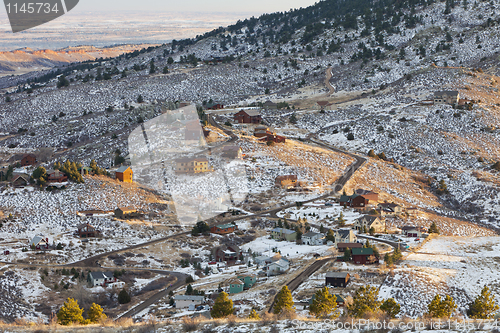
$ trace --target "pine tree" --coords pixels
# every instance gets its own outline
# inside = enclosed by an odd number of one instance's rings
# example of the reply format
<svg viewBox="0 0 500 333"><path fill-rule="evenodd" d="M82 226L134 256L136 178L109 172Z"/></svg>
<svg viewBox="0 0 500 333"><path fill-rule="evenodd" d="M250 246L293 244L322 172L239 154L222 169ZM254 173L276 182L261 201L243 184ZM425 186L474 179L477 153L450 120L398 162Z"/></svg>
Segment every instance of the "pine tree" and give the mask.
<svg viewBox="0 0 500 333"><path fill-rule="evenodd" d="M393 257L388 253L386 253L384 257L384 261L387 266L391 266L393 263Z"/></svg>
<svg viewBox="0 0 500 333"><path fill-rule="evenodd" d="M103 309L99 304L93 303L92 304L88 312L88 319L93 323L98 323L107 318L107 316L103 313Z"/></svg>
<svg viewBox="0 0 500 333"><path fill-rule="evenodd" d="M437 227L436 223L434 222L432 222L432 223L428 230L428 233L434 233L439 234L440 232L440 231Z"/></svg>
<svg viewBox="0 0 500 333"><path fill-rule="evenodd" d="M187 284L189 285L187 286L185 295L192 295L193 293L193 288L191 284Z"/></svg>
<svg viewBox="0 0 500 333"><path fill-rule="evenodd" d="M130 296L125 289L122 289L119 294L118 296L118 300L120 304L125 304L130 302L131 301L131 297Z"/></svg>
<svg viewBox="0 0 500 333"><path fill-rule="evenodd" d="M284 285L276 297L276 301L273 310L274 314L280 314L284 312L290 311L294 311L294 304L292 296L288 286Z"/></svg>
<svg viewBox="0 0 500 333"><path fill-rule="evenodd" d="M396 316L400 311L400 306L393 298L389 298L384 301L380 307L381 310L385 312L391 318L395 318Z"/></svg>
<svg viewBox="0 0 500 333"><path fill-rule="evenodd" d="M211 316L214 318L223 318L228 316L232 314L234 310L233 305L233 301L228 298L228 294L224 292L221 292L218 296L211 311Z"/></svg>
<svg viewBox="0 0 500 333"><path fill-rule="evenodd" d="M137 99L137 103L143 103L144 101L143 96L141 95L139 95Z"/></svg>
<svg viewBox="0 0 500 333"><path fill-rule="evenodd" d="M344 252L343 259L346 263L347 262L351 260L351 249L347 248L346 248Z"/></svg>
<svg viewBox="0 0 500 333"><path fill-rule="evenodd" d="M328 287L323 287L322 289L317 291L314 298L309 310L316 318L326 319L330 319L335 318L339 315L336 312L337 304L335 295L330 294Z"/></svg>
<svg viewBox="0 0 500 333"><path fill-rule="evenodd" d="M434 318L439 318L450 317L457 307L452 297L448 295L445 296L445 299L441 299L440 295L436 295L428 306L428 314Z"/></svg>
<svg viewBox="0 0 500 333"><path fill-rule="evenodd" d="M491 296L488 286L484 286L482 290L480 295L478 295L474 301L469 305L469 309L467 312L468 316L475 319L489 319L493 318L494 314L500 307L496 303L494 297Z"/></svg>
<svg viewBox="0 0 500 333"><path fill-rule="evenodd" d="M73 323L79 323L81 324L85 322L82 315L84 310L80 308L77 301L72 298L68 298L64 303L64 304L60 309L57 314L57 319L59 324L64 325L69 325Z"/></svg>
<svg viewBox="0 0 500 333"><path fill-rule="evenodd" d="M259 315L256 311L255 309L252 309L250 313L248 318L251 319L256 320L260 320L260 316Z"/></svg>
<svg viewBox="0 0 500 333"><path fill-rule="evenodd" d="M348 314L354 317L359 318L363 317L367 313L376 311L380 307L381 303L378 299L378 291L376 287L370 286L361 286L355 293L353 297L353 303L347 306Z"/></svg>
<svg viewBox="0 0 500 333"><path fill-rule="evenodd" d="M339 224L340 228L341 227L345 226L345 219L342 211L341 211L337 220Z"/></svg>

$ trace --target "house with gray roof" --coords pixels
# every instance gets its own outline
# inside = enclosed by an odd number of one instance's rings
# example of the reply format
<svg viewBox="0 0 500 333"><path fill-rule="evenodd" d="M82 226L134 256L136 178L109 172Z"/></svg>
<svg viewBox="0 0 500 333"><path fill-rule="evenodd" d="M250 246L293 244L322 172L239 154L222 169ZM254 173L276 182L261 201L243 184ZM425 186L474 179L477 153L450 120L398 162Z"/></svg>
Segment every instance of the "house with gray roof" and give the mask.
<svg viewBox="0 0 500 333"><path fill-rule="evenodd" d="M322 245L323 243L323 235L320 233L312 232L308 232L302 235L302 243L306 245Z"/></svg>
<svg viewBox="0 0 500 333"><path fill-rule="evenodd" d="M103 272L99 271L97 272L89 272L88 275L87 280L91 287L100 286L105 286L108 284L115 283L117 280L114 276L112 272Z"/></svg>
<svg viewBox="0 0 500 333"><path fill-rule="evenodd" d="M338 230L334 230L335 242L336 243L353 243L357 242L357 238L352 229L336 229Z"/></svg>
<svg viewBox="0 0 500 333"><path fill-rule="evenodd" d="M276 240L278 240L295 241L297 237L297 234L295 230L293 230L282 228L276 228L271 230L271 237Z"/></svg>
<svg viewBox="0 0 500 333"><path fill-rule="evenodd" d="M179 309L189 308L190 310L194 311L195 307L205 302L205 297L203 296L187 295L176 295L174 298L176 308Z"/></svg>
<svg viewBox="0 0 500 333"><path fill-rule="evenodd" d="M460 97L459 92L457 91L437 91L435 92L434 93L434 104L458 104Z"/></svg>
<svg viewBox="0 0 500 333"><path fill-rule="evenodd" d="M385 223L385 218L383 221L379 216L373 215L366 215L357 219L354 224L355 229L358 230L363 231L366 227L366 231L369 231L372 227L376 233L386 232L385 231L386 228Z"/></svg>

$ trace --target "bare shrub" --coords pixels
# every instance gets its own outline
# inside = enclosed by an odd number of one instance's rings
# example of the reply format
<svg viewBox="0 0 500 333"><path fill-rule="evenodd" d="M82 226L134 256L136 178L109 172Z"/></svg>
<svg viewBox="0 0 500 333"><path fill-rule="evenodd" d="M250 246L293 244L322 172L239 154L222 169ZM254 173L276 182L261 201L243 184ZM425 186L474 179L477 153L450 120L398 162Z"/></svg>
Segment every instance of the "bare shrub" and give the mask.
<svg viewBox="0 0 500 333"><path fill-rule="evenodd" d="M182 321L182 325L184 332L191 332L197 330L198 326L198 321L192 318L186 317L184 317Z"/></svg>

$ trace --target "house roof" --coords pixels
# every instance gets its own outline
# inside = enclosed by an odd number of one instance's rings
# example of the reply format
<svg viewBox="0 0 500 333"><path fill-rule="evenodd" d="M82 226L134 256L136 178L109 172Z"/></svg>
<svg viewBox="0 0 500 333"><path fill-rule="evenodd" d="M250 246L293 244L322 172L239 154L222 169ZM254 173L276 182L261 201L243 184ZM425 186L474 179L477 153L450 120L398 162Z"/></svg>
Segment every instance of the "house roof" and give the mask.
<svg viewBox="0 0 500 333"><path fill-rule="evenodd" d="M435 93L434 91L434 96L439 96L446 95L451 96L453 97L458 96L459 92L457 91L436 91Z"/></svg>
<svg viewBox="0 0 500 333"><path fill-rule="evenodd" d="M288 261L283 259L283 258L280 259L270 264L269 265L269 266L274 265L279 266L283 268L287 268L285 267L289 266L289 262Z"/></svg>
<svg viewBox="0 0 500 333"><path fill-rule="evenodd" d="M355 248L353 249L352 249L351 253L353 256L356 255L373 255L373 253L374 253L372 248Z"/></svg>
<svg viewBox="0 0 500 333"><path fill-rule="evenodd" d="M87 226L92 227L90 228L94 228L93 226L88 223L82 223L78 225L77 228L79 230L85 228Z"/></svg>
<svg viewBox="0 0 500 333"><path fill-rule="evenodd" d="M338 243L337 246L337 248L351 248L349 249L356 248L362 248L362 244L358 243Z"/></svg>
<svg viewBox="0 0 500 333"><path fill-rule="evenodd" d="M174 300L178 300L195 301L202 301L206 298L204 296L186 295L176 295L174 298Z"/></svg>
<svg viewBox="0 0 500 333"><path fill-rule="evenodd" d="M364 220L368 222L370 224L372 224L375 220L379 218L378 216L372 215L366 215L362 217L358 220Z"/></svg>
<svg viewBox="0 0 500 333"><path fill-rule="evenodd" d="M227 284L235 284L242 285L245 283L243 282L237 278L235 277L232 278L226 281Z"/></svg>
<svg viewBox="0 0 500 333"><path fill-rule="evenodd" d="M116 208L124 212L136 211L137 209L133 207L129 206L131 207L120 207Z"/></svg>
<svg viewBox="0 0 500 333"><path fill-rule="evenodd" d="M267 260L271 261L271 257L267 256L258 256L254 258L254 260L261 261L269 261Z"/></svg>
<svg viewBox="0 0 500 333"><path fill-rule="evenodd" d="M241 110L244 112L249 116L253 117L254 116L260 116L260 111L258 110Z"/></svg>
<svg viewBox="0 0 500 333"><path fill-rule="evenodd" d="M282 228L275 228L270 231L284 234L292 234L296 232L295 230L286 229Z"/></svg>
<svg viewBox="0 0 500 333"><path fill-rule="evenodd" d="M340 229L335 231L339 234L340 237L345 238L349 236L352 231L353 230L347 229Z"/></svg>
<svg viewBox="0 0 500 333"><path fill-rule="evenodd" d="M121 166L120 168L116 170L116 172L121 173L125 172L125 171L131 167L128 166Z"/></svg>
<svg viewBox="0 0 500 333"><path fill-rule="evenodd" d="M302 237L312 238L313 237L318 236L322 236L322 234L314 232L307 232L305 235L304 233Z"/></svg>
<svg viewBox="0 0 500 333"><path fill-rule="evenodd" d="M21 175L23 174L14 176L14 179L13 177L12 182L14 182L20 178L22 178L24 181L29 182L29 177L25 175Z"/></svg>
<svg viewBox="0 0 500 333"><path fill-rule="evenodd" d="M111 272L103 272L99 271L97 272L91 272L89 273L92 277L94 280L101 279L105 279L105 278L109 279L114 277L113 273Z"/></svg>
<svg viewBox="0 0 500 333"><path fill-rule="evenodd" d="M381 207L388 208L392 208L399 207L400 205L393 203L380 203L379 206Z"/></svg>
<svg viewBox="0 0 500 333"><path fill-rule="evenodd" d="M183 157L185 158L180 158L175 160L177 164L178 163L182 163L195 162L208 162L208 159L205 157Z"/></svg>
<svg viewBox="0 0 500 333"><path fill-rule="evenodd" d="M231 228L231 227L235 227L235 225L233 224L229 223L227 224L223 224L215 226L220 229Z"/></svg>
<svg viewBox="0 0 500 333"><path fill-rule="evenodd" d="M45 239L41 236L38 235L34 237L33 238L30 243L30 246L33 245L37 246L41 241L45 241Z"/></svg>
<svg viewBox="0 0 500 333"><path fill-rule="evenodd" d="M346 278L349 274L350 273L344 272L327 272L326 275L327 278Z"/></svg>

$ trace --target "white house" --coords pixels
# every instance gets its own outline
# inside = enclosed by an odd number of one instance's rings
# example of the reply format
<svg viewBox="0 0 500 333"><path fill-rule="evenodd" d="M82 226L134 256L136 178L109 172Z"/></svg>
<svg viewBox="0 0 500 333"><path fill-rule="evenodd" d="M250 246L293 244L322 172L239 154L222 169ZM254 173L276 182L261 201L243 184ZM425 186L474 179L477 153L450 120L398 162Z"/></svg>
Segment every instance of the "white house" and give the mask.
<svg viewBox="0 0 500 333"><path fill-rule="evenodd" d="M280 260L270 263L267 267L267 268L269 275L278 275L283 273L287 271L290 267L288 260L284 259L278 259Z"/></svg>
<svg viewBox="0 0 500 333"><path fill-rule="evenodd" d="M204 296L184 295L176 295L174 298L175 303L175 307L178 309L187 308L194 308L195 307L204 303L205 298Z"/></svg>
<svg viewBox="0 0 500 333"><path fill-rule="evenodd" d="M254 263L258 265L265 265L266 263L270 263L272 260L272 258L268 256L258 256L254 258Z"/></svg>
<svg viewBox="0 0 500 333"><path fill-rule="evenodd" d="M308 245L322 245L323 243L323 239L322 241L323 236L322 234L314 232L308 232L302 235L302 243Z"/></svg>
<svg viewBox="0 0 500 333"><path fill-rule="evenodd" d="M90 272L88 275L88 281L92 287L99 286L107 286L107 285L116 283L117 281L112 272Z"/></svg>

